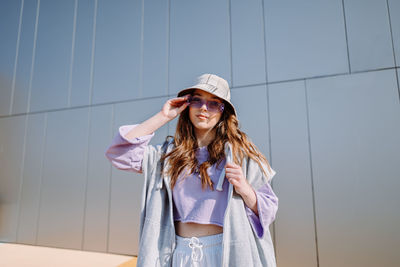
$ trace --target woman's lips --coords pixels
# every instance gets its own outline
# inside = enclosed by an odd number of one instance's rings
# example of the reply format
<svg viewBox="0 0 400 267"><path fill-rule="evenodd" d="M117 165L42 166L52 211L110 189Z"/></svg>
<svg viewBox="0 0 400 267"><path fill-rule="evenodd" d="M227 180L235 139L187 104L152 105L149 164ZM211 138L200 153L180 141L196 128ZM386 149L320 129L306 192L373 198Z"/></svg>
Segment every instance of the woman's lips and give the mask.
<svg viewBox="0 0 400 267"><path fill-rule="evenodd" d="M207 117L203 115L197 115L197 117L204 120L208 118Z"/></svg>

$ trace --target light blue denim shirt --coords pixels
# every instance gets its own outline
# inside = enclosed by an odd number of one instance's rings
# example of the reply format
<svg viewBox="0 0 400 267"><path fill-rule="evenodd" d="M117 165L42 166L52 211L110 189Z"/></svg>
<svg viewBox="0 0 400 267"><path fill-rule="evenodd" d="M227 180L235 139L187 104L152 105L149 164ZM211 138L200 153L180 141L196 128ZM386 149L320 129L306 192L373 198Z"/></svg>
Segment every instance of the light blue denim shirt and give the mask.
<svg viewBox="0 0 400 267"><path fill-rule="evenodd" d="M138 137L136 142L147 143L143 148L143 156L140 161L133 154L129 157L129 149L121 145L123 141L116 140L122 136L116 136L110 148L106 151L106 155L116 168L128 170L133 170L127 166L126 157L131 161L129 166L136 166L135 172L143 172L145 181L144 180L140 220L140 229L139 252L137 266L170 266L175 245L175 232L172 193L170 187L170 177L162 176L160 172L161 164L159 160L164 150L170 151L173 147L173 142L155 146L147 145L149 139L145 137ZM245 158L242 167L243 171L249 183L256 191L259 217L252 212L245 204L242 198L233 190L233 186L228 183L228 200L224 216L223 249L223 254L221 266L276 266L273 244L268 226L274 220L278 205L278 199L271 189L270 182L275 173L273 169L269 172L267 166L262 166L268 172L268 177L264 176L257 163L249 158ZM229 143L225 148L226 161L231 161L231 147ZM122 126L119 134L134 126ZM169 168L167 160L164 167Z"/></svg>

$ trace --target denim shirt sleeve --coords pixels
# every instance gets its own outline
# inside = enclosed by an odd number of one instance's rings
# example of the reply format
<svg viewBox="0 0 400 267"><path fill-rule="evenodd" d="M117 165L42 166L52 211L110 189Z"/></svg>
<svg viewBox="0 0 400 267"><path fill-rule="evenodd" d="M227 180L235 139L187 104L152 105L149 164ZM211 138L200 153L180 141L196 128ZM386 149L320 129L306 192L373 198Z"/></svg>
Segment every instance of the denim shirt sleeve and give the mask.
<svg viewBox="0 0 400 267"><path fill-rule="evenodd" d="M271 187L270 182L268 182L256 191L255 190L257 201L258 217L246 204L245 207L247 215L255 233L257 234L258 238L262 238L264 233L264 229L268 228L271 223L275 220L275 216L278 208L278 199Z"/></svg>
<svg viewBox="0 0 400 267"><path fill-rule="evenodd" d="M124 135L128 133L128 132L139 124L135 124L133 125L126 125L120 126L112 141L110 146L106 149L105 155L112 165L119 169L138 173L142 173L142 162L145 148L148 144L154 135L154 132L148 135L137 137L131 140L126 139Z"/></svg>

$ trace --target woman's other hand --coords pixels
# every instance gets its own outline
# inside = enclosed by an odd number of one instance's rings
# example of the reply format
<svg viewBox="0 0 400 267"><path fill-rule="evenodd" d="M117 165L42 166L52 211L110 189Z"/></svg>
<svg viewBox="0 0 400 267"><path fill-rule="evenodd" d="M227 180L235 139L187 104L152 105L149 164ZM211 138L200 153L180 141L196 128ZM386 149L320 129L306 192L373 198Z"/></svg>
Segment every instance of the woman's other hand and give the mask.
<svg viewBox="0 0 400 267"><path fill-rule="evenodd" d="M186 96L174 98L167 100L162 109L162 113L167 119L171 120L178 116L188 105L187 98L188 100L189 95L184 95Z"/></svg>
<svg viewBox="0 0 400 267"><path fill-rule="evenodd" d="M243 173L241 166L233 163L227 163L225 166L225 173L226 177L230 183L234 186L235 191L242 197L247 206L251 209L258 215L257 204L256 194L252 187L248 182L246 178Z"/></svg>

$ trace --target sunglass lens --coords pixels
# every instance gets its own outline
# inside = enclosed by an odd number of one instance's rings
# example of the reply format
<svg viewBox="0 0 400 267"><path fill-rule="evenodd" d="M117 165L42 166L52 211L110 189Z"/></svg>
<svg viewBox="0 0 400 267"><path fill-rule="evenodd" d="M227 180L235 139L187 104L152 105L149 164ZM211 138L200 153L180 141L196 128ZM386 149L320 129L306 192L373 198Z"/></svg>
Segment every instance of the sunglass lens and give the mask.
<svg viewBox="0 0 400 267"><path fill-rule="evenodd" d="M192 107L199 108L203 105L203 101L199 98L197 97L192 97L190 100L190 104Z"/></svg>
<svg viewBox="0 0 400 267"><path fill-rule="evenodd" d="M189 96L188 101L191 107L197 108L201 108L206 102L207 109L212 112L222 112L224 108L224 104L216 101L207 101L202 99L198 97L190 97Z"/></svg>
<svg viewBox="0 0 400 267"><path fill-rule="evenodd" d="M210 110L215 112L220 110L220 103L215 101L209 101L209 106L208 106Z"/></svg>

